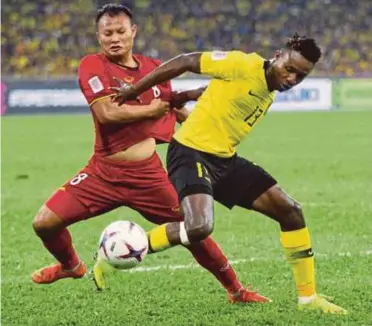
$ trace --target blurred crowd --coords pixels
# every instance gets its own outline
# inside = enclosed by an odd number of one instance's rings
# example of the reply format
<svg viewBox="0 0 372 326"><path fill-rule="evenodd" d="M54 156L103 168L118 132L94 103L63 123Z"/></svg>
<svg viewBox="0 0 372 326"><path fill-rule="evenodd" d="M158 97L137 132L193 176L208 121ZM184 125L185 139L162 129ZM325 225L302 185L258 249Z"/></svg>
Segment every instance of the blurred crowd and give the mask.
<svg viewBox="0 0 372 326"><path fill-rule="evenodd" d="M254 51L268 58L296 31L303 35L314 37L321 46L324 55L314 74L319 76L364 75L372 74L372 4L370 0L179 0L128 0L120 2L130 6L134 14L134 21L138 26L135 50L144 54L162 59L167 59L180 53L185 52L219 49L227 50L238 49L249 52ZM63 1L35 0L9 0L2 3L2 75L25 77L51 77L75 75L80 58L86 54L96 52L98 48L95 36L95 27L94 20L97 7L105 2L98 0L67 0Z"/></svg>

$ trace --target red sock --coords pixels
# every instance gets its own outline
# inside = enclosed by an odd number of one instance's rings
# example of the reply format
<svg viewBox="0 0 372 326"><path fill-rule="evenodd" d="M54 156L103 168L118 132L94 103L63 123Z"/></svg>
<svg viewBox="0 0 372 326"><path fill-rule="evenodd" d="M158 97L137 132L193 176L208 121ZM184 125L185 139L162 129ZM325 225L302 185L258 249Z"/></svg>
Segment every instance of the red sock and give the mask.
<svg viewBox="0 0 372 326"><path fill-rule="evenodd" d="M193 245L189 247L187 247L191 252L198 263L207 270L212 273L223 286L229 293L236 293L242 286L238 279L236 274L233 268L229 263L227 258L219 247L210 236L204 241Z"/></svg>
<svg viewBox="0 0 372 326"><path fill-rule="evenodd" d="M72 239L70 234L68 230L65 228L58 233L54 234L50 237L46 239L41 239L46 249L62 264L63 268L68 269L72 269L79 264L79 258L72 245Z"/></svg>

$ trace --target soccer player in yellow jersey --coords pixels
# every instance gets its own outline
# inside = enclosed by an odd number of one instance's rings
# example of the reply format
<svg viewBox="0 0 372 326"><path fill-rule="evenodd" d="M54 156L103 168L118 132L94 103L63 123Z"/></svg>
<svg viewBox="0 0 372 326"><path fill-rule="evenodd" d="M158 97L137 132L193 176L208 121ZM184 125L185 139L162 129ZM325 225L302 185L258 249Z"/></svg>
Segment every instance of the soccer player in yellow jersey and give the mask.
<svg viewBox="0 0 372 326"><path fill-rule="evenodd" d="M283 49L276 51L274 58L267 61L256 53L245 53L238 51L193 53L180 55L165 63L133 85L128 85L116 89L121 102L131 99L151 87L178 76L187 71L207 75L213 77L207 89L198 100L193 112L174 136L169 147L167 157L167 167L170 178L178 193L181 206L185 215L184 222L168 223L155 228L148 233L150 249L154 252L181 244L186 245L203 240L213 232L214 214L213 205L216 200L231 209L234 205L259 212L278 222L281 230L280 237L287 259L292 267L299 298L297 307L301 310L316 310L326 313L347 314L346 310L328 301L326 297L317 294L315 285L313 252L310 237L300 205L286 194L278 185L276 180L261 167L236 154L236 147L264 117L275 97L275 91L285 91L300 83L311 71L321 56L321 51L313 39L299 36L296 32Z"/></svg>

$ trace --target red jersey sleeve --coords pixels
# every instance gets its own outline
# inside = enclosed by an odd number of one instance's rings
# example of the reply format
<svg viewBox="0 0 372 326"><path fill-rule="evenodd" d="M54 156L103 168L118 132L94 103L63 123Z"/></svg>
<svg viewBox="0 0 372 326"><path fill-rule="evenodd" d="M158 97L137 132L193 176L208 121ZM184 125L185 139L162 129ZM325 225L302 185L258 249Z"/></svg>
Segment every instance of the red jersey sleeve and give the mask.
<svg viewBox="0 0 372 326"><path fill-rule="evenodd" d="M111 96L114 92L108 88L112 86L110 82L109 77L105 72L105 68L103 60L101 59L99 55L88 55L81 60L78 70L78 75L80 88L84 95L89 105L91 105L100 99Z"/></svg>
<svg viewBox="0 0 372 326"><path fill-rule="evenodd" d="M157 67L161 65L162 63L162 61L158 59L154 58L151 58L151 59L153 62Z"/></svg>

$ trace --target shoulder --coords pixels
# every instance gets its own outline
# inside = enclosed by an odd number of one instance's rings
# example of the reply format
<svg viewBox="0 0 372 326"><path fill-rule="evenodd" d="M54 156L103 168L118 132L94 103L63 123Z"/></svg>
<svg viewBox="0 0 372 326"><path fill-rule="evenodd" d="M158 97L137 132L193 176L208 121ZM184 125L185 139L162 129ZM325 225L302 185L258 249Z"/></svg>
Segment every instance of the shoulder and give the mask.
<svg viewBox="0 0 372 326"><path fill-rule="evenodd" d="M99 53L94 53L96 54L92 54L84 56L80 61L79 66L80 70L82 68L95 68L103 66L104 64L105 59L103 55Z"/></svg>
<svg viewBox="0 0 372 326"><path fill-rule="evenodd" d="M256 52L252 52L250 53L245 53L245 57L248 63L249 62L251 64L255 66L263 66L264 63L266 59L261 56L257 53Z"/></svg>
<svg viewBox="0 0 372 326"><path fill-rule="evenodd" d="M242 58L241 65L245 70L249 72L247 76L246 77L250 79L253 78L257 78L261 79L263 75L262 73L266 59L261 56L257 53L256 52L252 52L250 53L244 53L244 58Z"/></svg>
<svg viewBox="0 0 372 326"><path fill-rule="evenodd" d="M210 62L214 62L223 64L227 64L232 65L230 64L238 65L242 64L242 63L251 61L255 59L255 56L251 53L246 53L242 51L238 50L232 50L228 51L210 51L202 52L202 55L201 60L203 61Z"/></svg>
<svg viewBox="0 0 372 326"><path fill-rule="evenodd" d="M155 67L159 66L162 62L162 61L156 58L151 57L140 54L134 54L135 58L138 60L142 63L146 65L151 65Z"/></svg>
<svg viewBox="0 0 372 326"><path fill-rule="evenodd" d="M235 50L227 52L223 52L221 53L225 53L230 56L230 57L240 61L242 61L259 64L264 62L266 60L265 59L255 52L245 52L238 50Z"/></svg>

